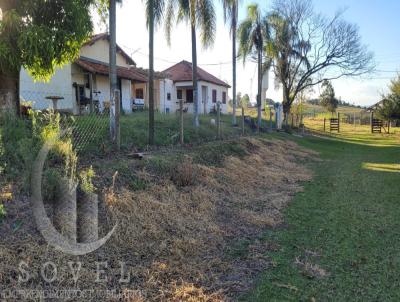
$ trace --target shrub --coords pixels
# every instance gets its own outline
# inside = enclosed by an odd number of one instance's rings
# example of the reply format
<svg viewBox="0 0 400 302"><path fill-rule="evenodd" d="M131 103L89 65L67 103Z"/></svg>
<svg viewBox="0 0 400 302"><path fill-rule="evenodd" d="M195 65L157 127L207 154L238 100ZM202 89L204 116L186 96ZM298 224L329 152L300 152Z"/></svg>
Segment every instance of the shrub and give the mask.
<svg viewBox="0 0 400 302"><path fill-rule="evenodd" d="M184 187L194 185L196 181L198 175L196 166L193 163L191 158L189 157L185 157L183 161L176 166L171 176L171 179L177 187Z"/></svg>
<svg viewBox="0 0 400 302"><path fill-rule="evenodd" d="M86 170L82 170L79 175L80 183L80 187L83 192L88 193L93 193L95 189L95 187L92 180L96 175L94 170L93 170L92 166Z"/></svg>

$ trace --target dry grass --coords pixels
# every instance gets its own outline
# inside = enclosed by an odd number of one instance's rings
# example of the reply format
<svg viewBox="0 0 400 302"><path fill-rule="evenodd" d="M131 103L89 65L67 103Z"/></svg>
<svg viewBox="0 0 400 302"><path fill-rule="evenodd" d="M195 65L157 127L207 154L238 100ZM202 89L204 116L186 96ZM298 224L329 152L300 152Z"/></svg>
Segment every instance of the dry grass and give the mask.
<svg viewBox="0 0 400 302"><path fill-rule="evenodd" d="M195 163L196 149L189 151L184 160L171 165L171 169L158 173L137 160L126 158L119 158L140 181L146 185L145 189L131 190L126 185L124 173L120 171L117 180L111 181L115 171L106 159L97 163L104 171L96 171L98 186L107 184L111 189L105 189L109 200L102 203L102 233L106 232L118 221L118 230L106 245L94 253L81 257L66 256L50 248L35 230L27 200L17 201L7 209L9 216L1 228L0 259L0 291L9 288L20 288L17 282L18 274L18 263L22 260L29 264L33 279L23 288L78 288L130 290L140 290L144 301L224 301L231 300L250 288L255 276L272 265L265 252L276 247L273 242L267 242L257 239L265 229L278 226L283 222L281 212L291 199L293 194L302 190L299 182L311 180L312 174L301 163L316 157L315 153L301 148L289 141L269 141L261 139L244 139L239 142L247 156L227 156L222 165L207 165ZM59 278L52 284L45 283L39 276L40 264L50 260L59 265ZM95 261L109 261L107 284L96 284ZM68 261L82 261L83 267L79 281L76 285L68 274ZM125 261L132 279L129 284L118 284L120 267L118 261ZM12 226L18 219L24 222L16 232ZM237 242L249 242L236 248Z"/></svg>

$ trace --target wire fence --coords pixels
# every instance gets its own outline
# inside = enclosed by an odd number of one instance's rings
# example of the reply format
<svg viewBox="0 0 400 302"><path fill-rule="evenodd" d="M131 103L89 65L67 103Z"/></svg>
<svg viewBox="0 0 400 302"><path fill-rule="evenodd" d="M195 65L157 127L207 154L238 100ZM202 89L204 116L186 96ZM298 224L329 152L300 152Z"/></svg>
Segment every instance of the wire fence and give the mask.
<svg viewBox="0 0 400 302"><path fill-rule="evenodd" d="M132 108L132 110L122 110L120 117L120 143L123 150L141 151L160 146L171 146L181 144L181 130L183 126L183 144L198 144L218 140L236 138L245 135L251 135L256 132L255 110L246 108L243 121L239 110L237 118L237 125L232 125L232 114L215 112L205 115L200 115L200 127L194 127L193 120L193 115L187 112L183 112L182 124L180 111L168 113L155 112L155 147L148 147L149 119L149 112L144 108ZM115 147L110 138L110 105L104 103L100 106L98 102L91 102L85 99L78 104L76 95L72 93L75 89L70 91L21 91L20 96L21 115L29 120L29 112L35 112L40 115L49 112L57 112L60 116L60 124L63 129L71 129L74 149L80 154L89 152L100 153L110 151ZM274 113L263 112L263 130L275 125Z"/></svg>

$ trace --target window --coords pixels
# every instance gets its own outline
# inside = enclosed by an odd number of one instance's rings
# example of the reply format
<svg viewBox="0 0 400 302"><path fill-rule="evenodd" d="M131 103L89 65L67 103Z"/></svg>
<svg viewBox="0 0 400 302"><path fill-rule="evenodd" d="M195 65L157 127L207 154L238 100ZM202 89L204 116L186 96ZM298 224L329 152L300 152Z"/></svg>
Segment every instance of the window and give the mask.
<svg viewBox="0 0 400 302"><path fill-rule="evenodd" d="M182 94L182 90L177 90L177 98L178 100L182 100L183 99Z"/></svg>
<svg viewBox="0 0 400 302"><path fill-rule="evenodd" d="M226 104L226 96L227 96L226 92L222 92L222 103L225 104Z"/></svg>
<svg viewBox="0 0 400 302"><path fill-rule="evenodd" d="M212 102L215 103L217 102L217 90L212 90Z"/></svg>
<svg viewBox="0 0 400 302"><path fill-rule="evenodd" d="M167 93L167 100L170 101L171 99L171 93Z"/></svg>
<svg viewBox="0 0 400 302"><path fill-rule="evenodd" d="M136 89L135 94L137 99L144 99L144 92L143 88L138 88L140 89Z"/></svg>
<svg viewBox="0 0 400 302"><path fill-rule="evenodd" d="M189 103L193 103L193 91L192 89L188 89L187 91L186 89L186 102Z"/></svg>

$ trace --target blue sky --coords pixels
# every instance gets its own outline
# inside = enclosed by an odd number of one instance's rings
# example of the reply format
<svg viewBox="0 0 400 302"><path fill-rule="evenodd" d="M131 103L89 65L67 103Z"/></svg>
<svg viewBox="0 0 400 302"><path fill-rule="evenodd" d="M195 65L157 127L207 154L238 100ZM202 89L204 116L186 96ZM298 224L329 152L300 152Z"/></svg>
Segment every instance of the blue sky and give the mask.
<svg viewBox="0 0 400 302"><path fill-rule="evenodd" d="M374 52L378 70L390 72L379 72L362 79L341 79L333 82L337 97L362 105L370 105L380 100L381 93L387 93L387 86L392 78L396 75L395 71L400 70L400 25L398 21L400 9L400 0L337 0L333 1L321 0L314 0L315 11L331 17L339 9L346 9L343 18L359 26L362 39L369 49ZM117 11L117 41L127 52L131 54L139 66L147 68L148 64L148 36L145 24L143 0L126 1ZM198 54L199 66L231 84L232 80L231 66L229 62L231 58L229 29L224 25L221 5L219 0L215 0L218 18L216 42L212 48L204 50L199 47ZM161 71L180 61L185 60L191 61L190 32L189 28L185 23L175 27L172 36L172 43L169 47L166 42L163 28L159 28L155 37L155 68ZM256 93L256 65L251 63L246 63L246 65L238 64L238 90L243 94L248 93L254 100ZM258 2L266 12L272 1L260 0L243 0L240 10L240 18L245 16L247 3ZM282 93L271 85L267 95L276 101L281 101ZM310 97L319 96L319 89L317 86Z"/></svg>

